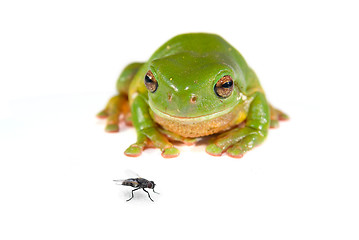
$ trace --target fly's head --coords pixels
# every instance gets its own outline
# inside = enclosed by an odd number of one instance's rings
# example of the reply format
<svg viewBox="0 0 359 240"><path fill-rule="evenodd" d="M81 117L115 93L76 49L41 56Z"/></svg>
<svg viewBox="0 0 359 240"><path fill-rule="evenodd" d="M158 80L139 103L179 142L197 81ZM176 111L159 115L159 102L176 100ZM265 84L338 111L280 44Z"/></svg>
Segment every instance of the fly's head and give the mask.
<svg viewBox="0 0 359 240"><path fill-rule="evenodd" d="M147 185L147 188L154 189L155 185L156 185L153 181L149 181Z"/></svg>

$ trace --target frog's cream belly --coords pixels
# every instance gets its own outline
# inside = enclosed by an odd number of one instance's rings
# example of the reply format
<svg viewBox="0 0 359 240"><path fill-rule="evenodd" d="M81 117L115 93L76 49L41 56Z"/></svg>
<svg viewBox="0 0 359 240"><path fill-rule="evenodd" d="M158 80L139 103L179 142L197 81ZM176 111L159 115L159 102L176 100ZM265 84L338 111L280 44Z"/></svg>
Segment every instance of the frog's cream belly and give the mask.
<svg viewBox="0 0 359 240"><path fill-rule="evenodd" d="M154 120L165 129L172 132L180 135L186 137L192 138L205 136L217 133L228 129L244 121L247 115L247 111L242 106L238 106L230 111L219 116L214 116L212 119L210 116L202 117L187 118L170 116L161 112L160 114L151 111L151 114Z"/></svg>

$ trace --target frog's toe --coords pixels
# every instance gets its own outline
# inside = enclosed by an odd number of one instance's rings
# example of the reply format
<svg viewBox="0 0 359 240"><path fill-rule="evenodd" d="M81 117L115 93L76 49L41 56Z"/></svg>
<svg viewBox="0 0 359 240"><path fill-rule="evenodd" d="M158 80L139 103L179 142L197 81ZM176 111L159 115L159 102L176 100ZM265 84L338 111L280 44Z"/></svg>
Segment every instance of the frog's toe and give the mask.
<svg viewBox="0 0 359 240"><path fill-rule="evenodd" d="M130 113L128 114L126 114L124 118L125 124L128 126L133 126L132 122L132 118Z"/></svg>
<svg viewBox="0 0 359 240"><path fill-rule="evenodd" d="M289 120L289 116L286 114L282 112L280 112L278 118L280 119L278 120L284 121Z"/></svg>
<svg viewBox="0 0 359 240"><path fill-rule="evenodd" d="M111 133L115 132L119 132L119 128L118 124L107 124L105 128L105 131Z"/></svg>
<svg viewBox="0 0 359 240"><path fill-rule="evenodd" d="M101 119L109 117L108 116L108 114L106 110L103 110L99 112L96 116Z"/></svg>
<svg viewBox="0 0 359 240"><path fill-rule="evenodd" d="M244 153L242 149L238 147L234 146L230 148L226 151L226 152L228 156L235 158L242 158Z"/></svg>
<svg viewBox="0 0 359 240"><path fill-rule="evenodd" d="M279 121L277 120L271 120L270 123L270 128L278 128L279 126Z"/></svg>
<svg viewBox="0 0 359 240"><path fill-rule="evenodd" d="M214 156L221 156L223 151L222 149L215 144L213 143L214 144L209 144L206 148L206 152L211 155Z"/></svg>
<svg viewBox="0 0 359 240"><path fill-rule="evenodd" d="M277 127L279 126L279 121L282 121L289 120L289 116L280 110L275 108L272 106L270 106L271 116L271 121L277 121L278 123L274 122L273 124L278 124L274 126L272 126L272 122L270 126L272 128Z"/></svg>
<svg viewBox="0 0 359 240"><path fill-rule="evenodd" d="M161 156L162 154L162 157L167 158L172 158L177 157L180 153L180 152L177 148L173 147L169 147L171 148L167 148L162 152Z"/></svg>
<svg viewBox="0 0 359 240"><path fill-rule="evenodd" d="M136 157L140 156L142 152L142 148L134 144L132 145L125 150L124 154L127 156L132 157Z"/></svg>
<svg viewBox="0 0 359 240"><path fill-rule="evenodd" d="M236 158L241 158L243 155L244 154L249 151L254 147L258 145L262 142L264 138L262 136L254 135L248 135L238 142L230 147L231 148L228 148L226 152L228 156Z"/></svg>

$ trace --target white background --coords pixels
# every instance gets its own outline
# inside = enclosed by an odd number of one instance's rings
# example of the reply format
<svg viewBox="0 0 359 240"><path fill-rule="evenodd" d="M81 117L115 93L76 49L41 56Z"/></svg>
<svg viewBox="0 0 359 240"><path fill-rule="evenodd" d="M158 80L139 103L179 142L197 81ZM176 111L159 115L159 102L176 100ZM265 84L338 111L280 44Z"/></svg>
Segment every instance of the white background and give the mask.
<svg viewBox="0 0 359 240"><path fill-rule="evenodd" d="M0 239L233 239L359 239L358 154L358 42L358 7L354 1L203 1L0 1ZM175 35L188 32L210 32L219 34L237 48L257 73L270 101L290 115L291 120L281 124L281 128L271 131L265 143L240 159L208 156L204 151L204 146L179 146L182 155L174 159L162 159L159 150L147 150L139 158L128 158L122 153L136 138L134 130L121 124L121 133L109 134L104 132L105 121L96 120L95 115L115 92L115 82L124 65L134 61L144 61L162 44ZM151 202L144 192L136 191L133 201L125 202L130 195L131 188L114 185L113 179L132 177L125 174L127 168L155 182L160 195L152 194L155 202Z"/></svg>

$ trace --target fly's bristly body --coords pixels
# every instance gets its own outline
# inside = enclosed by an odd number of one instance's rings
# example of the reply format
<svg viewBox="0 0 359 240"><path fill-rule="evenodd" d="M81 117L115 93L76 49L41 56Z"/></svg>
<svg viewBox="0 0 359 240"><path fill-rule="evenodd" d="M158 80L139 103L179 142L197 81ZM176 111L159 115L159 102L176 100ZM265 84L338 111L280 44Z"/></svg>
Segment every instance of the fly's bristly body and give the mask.
<svg viewBox="0 0 359 240"><path fill-rule="evenodd" d="M149 193L145 188L148 188L153 190L153 192L159 194L158 192L155 192L154 187L157 185L152 181L150 181L146 179L142 178L138 177L140 178L131 178L124 180L114 180L114 181L119 183L120 185L129 186L134 188L131 193L131 198L125 201L130 201L134 196L133 192L137 190L141 189L146 192L151 201L154 202Z"/></svg>

